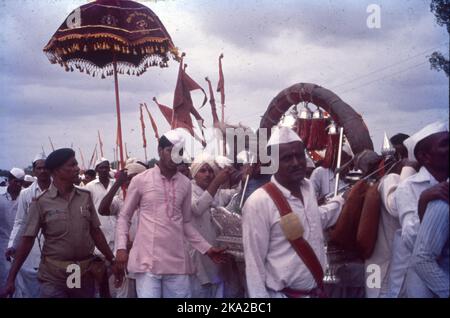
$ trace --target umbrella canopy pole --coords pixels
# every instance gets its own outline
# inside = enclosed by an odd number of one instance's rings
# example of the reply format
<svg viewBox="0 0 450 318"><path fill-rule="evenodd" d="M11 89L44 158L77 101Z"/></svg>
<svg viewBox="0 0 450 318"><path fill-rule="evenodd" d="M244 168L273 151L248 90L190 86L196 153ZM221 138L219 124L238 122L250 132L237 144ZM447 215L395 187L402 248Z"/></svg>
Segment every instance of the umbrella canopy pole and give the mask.
<svg viewBox="0 0 450 318"><path fill-rule="evenodd" d="M118 80L117 69L117 65L115 57L114 56L113 65L114 70L115 92L116 101L117 121L117 126L118 140L120 151L119 149L120 157L120 169L124 169L124 162L123 149L122 138L121 117L120 106L119 93Z"/></svg>

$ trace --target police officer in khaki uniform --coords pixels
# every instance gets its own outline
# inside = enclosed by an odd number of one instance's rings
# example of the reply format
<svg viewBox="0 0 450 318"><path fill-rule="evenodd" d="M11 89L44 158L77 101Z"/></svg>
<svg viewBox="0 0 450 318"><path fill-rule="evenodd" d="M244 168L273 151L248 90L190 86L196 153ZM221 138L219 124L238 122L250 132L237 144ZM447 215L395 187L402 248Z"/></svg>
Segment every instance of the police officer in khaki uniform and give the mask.
<svg viewBox="0 0 450 318"><path fill-rule="evenodd" d="M31 250L36 237L41 229L45 239L42 251L42 256L39 268L38 277L41 283L41 297L48 298L83 298L94 297L95 290L94 283L95 264L93 254L95 245L103 253L108 261L114 264L114 257L100 228L100 223L89 192L74 186L79 174L78 164L75 158L75 152L71 149L58 149L50 154L46 160L46 167L51 172L53 180L48 190L41 195L31 204L29 215L16 256L11 268L5 288L0 292L2 296L12 295L14 291L14 284L17 273ZM116 276L116 284L120 284L122 279L121 274ZM117 273L116 266L112 268Z"/></svg>

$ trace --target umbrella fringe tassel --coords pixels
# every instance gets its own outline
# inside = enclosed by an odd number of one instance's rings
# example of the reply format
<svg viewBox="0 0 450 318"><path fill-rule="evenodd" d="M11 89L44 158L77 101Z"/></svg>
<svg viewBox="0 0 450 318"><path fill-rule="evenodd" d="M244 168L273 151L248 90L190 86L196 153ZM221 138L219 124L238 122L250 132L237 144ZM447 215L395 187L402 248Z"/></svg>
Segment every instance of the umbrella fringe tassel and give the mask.
<svg viewBox="0 0 450 318"><path fill-rule="evenodd" d="M65 61L56 61L53 63L57 63L64 67L66 71L72 71L77 70L90 76L99 76L102 78L115 75L114 74L112 62L107 64L103 67L99 67L91 62L84 59L76 58ZM157 66L163 67L167 67L167 62L163 60L160 56L148 56L137 66L129 62L119 61L117 63L117 72L120 74L124 74L140 76L145 72L148 67Z"/></svg>

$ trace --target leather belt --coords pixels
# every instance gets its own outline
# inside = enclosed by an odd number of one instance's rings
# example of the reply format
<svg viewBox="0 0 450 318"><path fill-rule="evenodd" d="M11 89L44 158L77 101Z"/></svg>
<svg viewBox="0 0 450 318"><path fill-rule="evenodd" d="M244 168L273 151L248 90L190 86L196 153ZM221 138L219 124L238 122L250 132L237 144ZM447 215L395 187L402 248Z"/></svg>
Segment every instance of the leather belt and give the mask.
<svg viewBox="0 0 450 318"><path fill-rule="evenodd" d="M45 262L57 267L66 271L69 266L75 264L79 266L83 272L88 268L92 261L93 261L94 257L93 256L89 258L81 261L61 261L52 259L48 257L45 257L44 260Z"/></svg>

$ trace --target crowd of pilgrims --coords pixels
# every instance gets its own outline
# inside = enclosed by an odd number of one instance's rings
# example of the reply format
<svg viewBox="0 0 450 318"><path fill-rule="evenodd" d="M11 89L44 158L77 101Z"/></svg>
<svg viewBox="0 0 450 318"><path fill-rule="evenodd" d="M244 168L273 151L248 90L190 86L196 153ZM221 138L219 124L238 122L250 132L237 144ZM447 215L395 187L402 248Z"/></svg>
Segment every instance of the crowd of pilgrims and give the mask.
<svg viewBox="0 0 450 318"><path fill-rule="evenodd" d="M58 149L46 156L40 153L32 161L33 177L27 176L21 168L12 168L0 191L0 296L19 298L91 298L238 298L365 297L372 298L449 297L449 208L448 204L449 152L449 135L447 123L437 122L426 125L410 136L399 133L389 139L395 151L386 157L368 149L355 155L347 142L342 147L340 167L325 167L311 160L301 139L291 128L279 127L274 131L267 145L272 161L279 167L273 175L261 173L266 163L243 161L238 163L228 158L201 153L189 163L174 163L173 154L182 155L184 140L179 132L172 130L160 137L158 145L159 161L152 167L137 159L128 159L124 170L112 171L109 160L102 158L95 163L95 170L80 171L74 150L66 148ZM233 212L241 215L243 259L233 256L226 244L216 241L221 232L212 212L216 207L226 207L233 198L243 202L242 209ZM336 183L341 191L334 196Z"/></svg>

